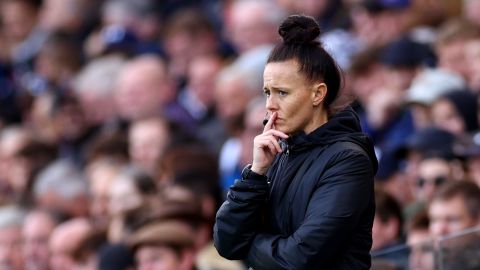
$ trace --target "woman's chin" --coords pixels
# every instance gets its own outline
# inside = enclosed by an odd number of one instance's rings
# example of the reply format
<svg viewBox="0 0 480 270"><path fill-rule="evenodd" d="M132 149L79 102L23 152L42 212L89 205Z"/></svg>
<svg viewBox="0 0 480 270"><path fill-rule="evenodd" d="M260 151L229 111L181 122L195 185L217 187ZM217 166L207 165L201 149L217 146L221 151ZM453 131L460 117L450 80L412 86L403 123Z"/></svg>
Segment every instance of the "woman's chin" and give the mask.
<svg viewBox="0 0 480 270"><path fill-rule="evenodd" d="M289 135L291 131L287 128L281 125L277 125L279 126L275 126L275 130L277 130L288 135L288 133Z"/></svg>

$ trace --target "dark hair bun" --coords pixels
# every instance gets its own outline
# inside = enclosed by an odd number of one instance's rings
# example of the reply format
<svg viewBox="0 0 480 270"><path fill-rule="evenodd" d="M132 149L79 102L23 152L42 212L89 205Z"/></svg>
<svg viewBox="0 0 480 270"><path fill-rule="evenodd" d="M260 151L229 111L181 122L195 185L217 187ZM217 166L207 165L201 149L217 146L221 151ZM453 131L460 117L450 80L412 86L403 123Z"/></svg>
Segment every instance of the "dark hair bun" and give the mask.
<svg viewBox="0 0 480 270"><path fill-rule="evenodd" d="M307 44L318 43L317 39L320 34L320 28L318 24L315 19L309 16L301 15L291 15L279 26L279 33L283 40L284 44Z"/></svg>

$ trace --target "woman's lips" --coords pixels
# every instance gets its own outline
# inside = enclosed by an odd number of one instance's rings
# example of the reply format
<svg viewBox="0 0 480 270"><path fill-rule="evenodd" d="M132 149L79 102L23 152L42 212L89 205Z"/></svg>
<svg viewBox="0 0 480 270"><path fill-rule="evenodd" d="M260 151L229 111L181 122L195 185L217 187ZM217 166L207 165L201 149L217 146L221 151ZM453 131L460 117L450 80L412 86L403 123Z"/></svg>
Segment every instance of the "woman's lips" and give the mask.
<svg viewBox="0 0 480 270"><path fill-rule="evenodd" d="M274 122L273 124L276 125L278 125L283 122L283 119L277 117Z"/></svg>

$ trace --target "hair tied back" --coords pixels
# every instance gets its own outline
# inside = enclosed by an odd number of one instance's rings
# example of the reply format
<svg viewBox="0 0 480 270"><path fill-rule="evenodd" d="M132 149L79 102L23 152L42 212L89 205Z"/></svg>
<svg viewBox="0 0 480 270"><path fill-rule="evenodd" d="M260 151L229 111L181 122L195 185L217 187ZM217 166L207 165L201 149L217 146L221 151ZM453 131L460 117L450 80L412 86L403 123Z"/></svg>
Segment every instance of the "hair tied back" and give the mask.
<svg viewBox="0 0 480 270"><path fill-rule="evenodd" d="M283 44L318 44L317 38L319 37L320 33L320 28L318 24L314 18L309 16L303 15L291 15L279 26L279 33L283 40Z"/></svg>

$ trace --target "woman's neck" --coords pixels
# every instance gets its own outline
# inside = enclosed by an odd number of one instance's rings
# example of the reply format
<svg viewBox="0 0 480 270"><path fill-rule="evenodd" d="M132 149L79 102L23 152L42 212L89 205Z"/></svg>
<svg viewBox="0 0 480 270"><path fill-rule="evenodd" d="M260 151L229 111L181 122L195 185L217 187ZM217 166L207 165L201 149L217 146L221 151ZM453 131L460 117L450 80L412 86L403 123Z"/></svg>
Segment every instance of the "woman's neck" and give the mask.
<svg viewBox="0 0 480 270"><path fill-rule="evenodd" d="M303 131L307 134L311 133L312 132L327 122L328 122L328 114L326 110L322 108L322 109L317 110L309 123L304 129Z"/></svg>

